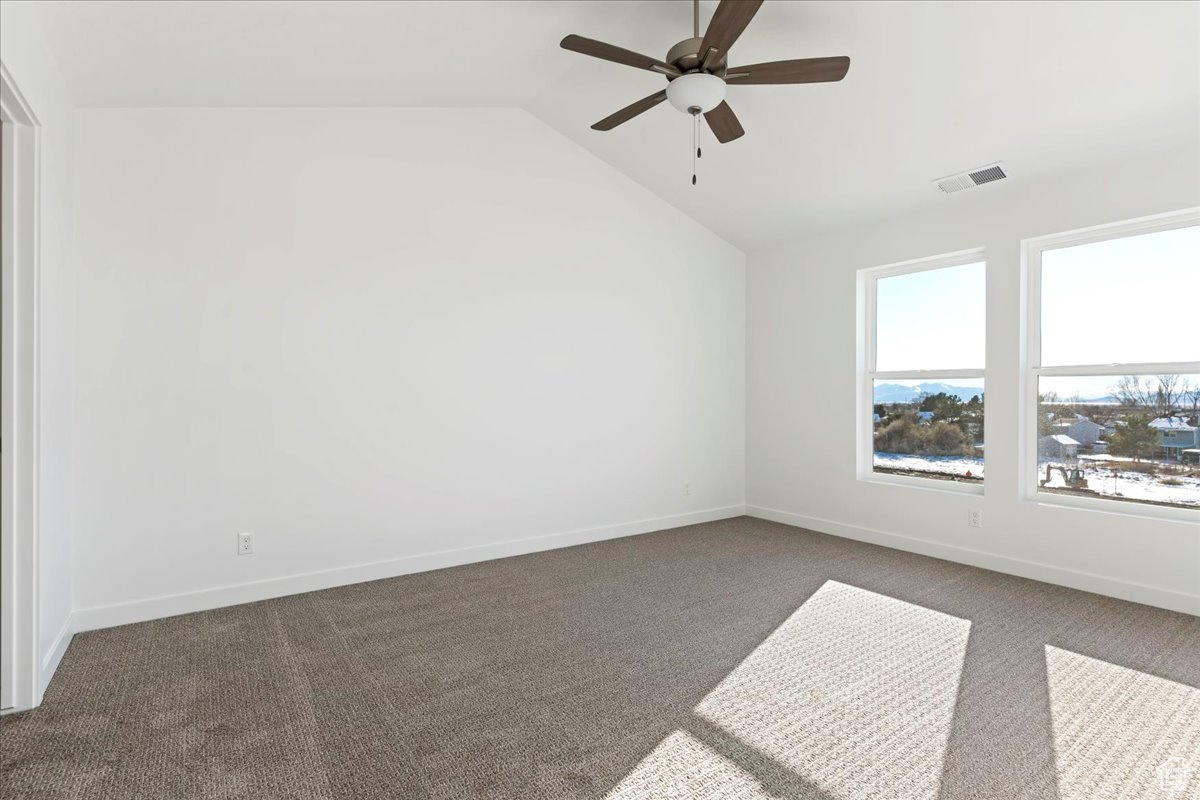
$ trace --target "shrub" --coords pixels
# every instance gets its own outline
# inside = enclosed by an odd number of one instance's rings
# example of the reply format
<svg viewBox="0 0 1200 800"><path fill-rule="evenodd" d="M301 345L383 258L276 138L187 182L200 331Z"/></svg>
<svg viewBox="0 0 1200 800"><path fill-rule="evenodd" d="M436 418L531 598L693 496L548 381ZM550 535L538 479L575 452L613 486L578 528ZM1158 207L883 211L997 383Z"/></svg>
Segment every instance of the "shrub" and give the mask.
<svg viewBox="0 0 1200 800"><path fill-rule="evenodd" d="M906 413L886 423L875 436L874 442L876 451L908 454L973 456L976 452L973 444L959 426L940 420L928 425L920 424L916 413Z"/></svg>

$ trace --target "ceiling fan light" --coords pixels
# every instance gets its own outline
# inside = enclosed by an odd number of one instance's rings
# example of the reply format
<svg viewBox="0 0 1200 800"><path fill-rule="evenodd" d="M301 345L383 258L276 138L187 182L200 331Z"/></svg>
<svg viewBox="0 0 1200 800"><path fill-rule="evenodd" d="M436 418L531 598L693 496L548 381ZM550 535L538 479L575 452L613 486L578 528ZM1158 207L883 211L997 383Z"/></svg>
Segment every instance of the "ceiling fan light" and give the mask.
<svg viewBox="0 0 1200 800"><path fill-rule="evenodd" d="M689 112L693 108L699 108L701 113L710 111L724 101L726 94L726 84L722 79L714 75L705 73L689 73L674 79L668 85L666 91L669 102L680 111Z"/></svg>

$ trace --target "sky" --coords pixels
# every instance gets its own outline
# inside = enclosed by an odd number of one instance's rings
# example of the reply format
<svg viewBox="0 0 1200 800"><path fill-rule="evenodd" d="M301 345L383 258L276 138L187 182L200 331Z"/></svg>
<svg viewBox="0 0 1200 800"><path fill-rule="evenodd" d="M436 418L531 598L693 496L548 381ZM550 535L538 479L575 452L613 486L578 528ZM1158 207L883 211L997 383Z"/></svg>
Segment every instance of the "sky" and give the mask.
<svg viewBox="0 0 1200 800"><path fill-rule="evenodd" d="M1200 225L1042 252L1042 366L1055 366L1163 361L1200 361ZM984 364L985 299L983 263L882 278L877 283L877 370L982 368ZM1117 377L1044 378L1042 390L1055 390L1062 396L1107 396ZM941 379L945 383L970 385L956 379ZM1191 375L1192 383L1200 382L1200 375Z"/></svg>
<svg viewBox="0 0 1200 800"><path fill-rule="evenodd" d="M985 267L982 261L973 264L912 273L879 279L876 286L877 302L876 371L963 369L982 369L985 365Z"/></svg>

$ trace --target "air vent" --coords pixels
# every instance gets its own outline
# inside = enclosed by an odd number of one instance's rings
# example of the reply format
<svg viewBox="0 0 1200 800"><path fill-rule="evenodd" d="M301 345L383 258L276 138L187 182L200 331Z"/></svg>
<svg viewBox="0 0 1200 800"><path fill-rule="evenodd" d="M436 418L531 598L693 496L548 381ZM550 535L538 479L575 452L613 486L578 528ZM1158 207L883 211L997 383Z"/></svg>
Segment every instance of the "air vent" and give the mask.
<svg viewBox="0 0 1200 800"><path fill-rule="evenodd" d="M935 185L944 193L951 193L1007 178L1001 162L970 171L948 176L934 181Z"/></svg>

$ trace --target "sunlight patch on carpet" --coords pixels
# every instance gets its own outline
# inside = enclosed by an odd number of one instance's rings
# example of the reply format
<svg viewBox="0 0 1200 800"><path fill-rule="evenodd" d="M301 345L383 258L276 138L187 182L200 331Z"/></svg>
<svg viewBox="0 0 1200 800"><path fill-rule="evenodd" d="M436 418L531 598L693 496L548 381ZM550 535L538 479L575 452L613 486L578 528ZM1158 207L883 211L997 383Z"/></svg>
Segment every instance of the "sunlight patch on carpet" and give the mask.
<svg viewBox="0 0 1200 800"><path fill-rule="evenodd" d="M705 788L713 774L727 769L729 785L717 793L687 789L681 797L759 798L763 785L797 783L828 800L865 800L882 797L936 800L970 631L970 621L829 580L694 708L703 724L694 733L703 740L705 725L737 745L723 747L721 756L709 749L701 759L693 738L677 731L660 744L609 797L625 800L666 796L662 788L675 785Z"/></svg>
<svg viewBox="0 0 1200 800"><path fill-rule="evenodd" d="M1163 798L1200 798L1200 689L1048 645L1045 652L1056 763L1060 800ZM1159 775L1158 767L1180 765L1178 759L1191 768L1180 791L1164 788L1163 780L1180 780L1177 773Z"/></svg>
<svg viewBox="0 0 1200 800"><path fill-rule="evenodd" d="M667 737L616 787L607 796L607 800L715 800L721 798L738 798L742 800L774 800L776 796L766 791L753 776L685 731L676 731Z"/></svg>

